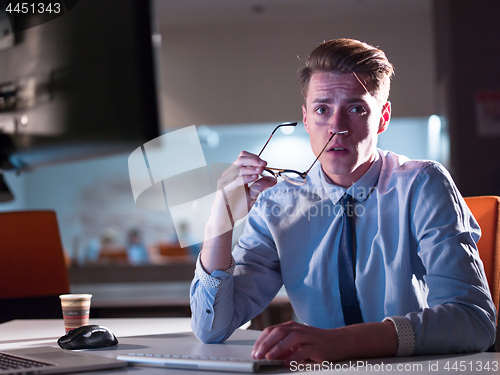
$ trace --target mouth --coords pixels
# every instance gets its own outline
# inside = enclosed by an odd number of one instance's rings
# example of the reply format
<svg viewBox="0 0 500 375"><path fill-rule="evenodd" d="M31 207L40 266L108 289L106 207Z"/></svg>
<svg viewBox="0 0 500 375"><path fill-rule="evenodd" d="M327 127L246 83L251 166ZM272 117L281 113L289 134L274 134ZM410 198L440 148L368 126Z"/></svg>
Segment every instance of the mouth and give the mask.
<svg viewBox="0 0 500 375"><path fill-rule="evenodd" d="M343 152L350 151L347 148L343 147L330 147L332 148L328 149L328 152Z"/></svg>

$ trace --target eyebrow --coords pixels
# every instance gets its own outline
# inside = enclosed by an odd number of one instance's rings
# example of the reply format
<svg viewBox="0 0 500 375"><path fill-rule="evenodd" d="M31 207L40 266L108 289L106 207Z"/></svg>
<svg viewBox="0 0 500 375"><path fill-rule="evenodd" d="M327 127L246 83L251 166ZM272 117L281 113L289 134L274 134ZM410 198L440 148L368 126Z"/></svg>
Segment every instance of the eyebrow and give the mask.
<svg viewBox="0 0 500 375"><path fill-rule="evenodd" d="M312 100L312 103L317 104L330 104L334 102L335 101L331 98L327 97L319 97ZM349 104L358 103L362 103L367 105L368 103L367 101L360 97L352 97L354 98L349 98L345 101Z"/></svg>
<svg viewBox="0 0 500 375"><path fill-rule="evenodd" d="M320 97L315 99L311 102L316 103L320 103L329 104L333 102L333 99L331 98L324 97Z"/></svg>

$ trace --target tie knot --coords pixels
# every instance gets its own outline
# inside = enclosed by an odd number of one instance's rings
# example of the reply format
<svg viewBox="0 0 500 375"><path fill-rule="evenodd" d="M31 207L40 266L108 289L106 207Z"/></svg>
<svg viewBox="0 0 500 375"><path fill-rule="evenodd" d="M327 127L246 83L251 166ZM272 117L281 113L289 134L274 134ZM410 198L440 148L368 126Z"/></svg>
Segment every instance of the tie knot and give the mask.
<svg viewBox="0 0 500 375"><path fill-rule="evenodd" d="M341 203L344 211L347 215L349 217L353 217L354 215L354 207L355 201L352 196L346 193L341 199Z"/></svg>

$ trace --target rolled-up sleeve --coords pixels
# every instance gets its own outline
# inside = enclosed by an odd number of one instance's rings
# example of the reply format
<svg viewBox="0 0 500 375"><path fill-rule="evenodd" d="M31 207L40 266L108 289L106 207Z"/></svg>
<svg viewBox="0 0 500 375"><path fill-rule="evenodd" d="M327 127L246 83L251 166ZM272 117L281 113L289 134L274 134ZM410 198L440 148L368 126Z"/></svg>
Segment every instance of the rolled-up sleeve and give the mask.
<svg viewBox="0 0 500 375"><path fill-rule="evenodd" d="M192 312L191 326L193 331L200 341L205 342L220 342L225 340L235 329L231 330L231 324L223 324L232 322L232 309L227 305L231 303L232 298L233 278L234 267L235 263L233 257L230 268L224 271L216 270L210 274L205 271L201 263L201 259L199 255L196 265L195 276L191 284L190 299L190 304ZM214 325L216 306L217 304L217 320Z"/></svg>
<svg viewBox="0 0 500 375"><path fill-rule="evenodd" d="M258 215L258 201L249 215L247 224L238 244L233 251L234 272L232 267L226 271L217 270L208 275L203 268L199 257L190 291L190 301L192 316L191 324L194 334L203 342L223 342L239 327L252 319L263 311L281 288L282 284L279 261L274 243L266 225Z"/></svg>

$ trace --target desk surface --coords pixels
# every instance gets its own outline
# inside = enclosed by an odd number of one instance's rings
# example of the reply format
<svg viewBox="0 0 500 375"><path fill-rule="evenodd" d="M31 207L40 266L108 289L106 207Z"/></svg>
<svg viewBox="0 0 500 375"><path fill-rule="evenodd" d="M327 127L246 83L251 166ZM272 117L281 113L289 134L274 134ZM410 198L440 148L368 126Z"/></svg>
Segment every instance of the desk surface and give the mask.
<svg viewBox="0 0 500 375"><path fill-rule="evenodd" d="M89 323L104 325L113 331L120 341L115 347L91 351L97 355L112 357L132 351L160 353L176 350L185 354L199 354L219 356L249 356L254 342L259 335L259 331L237 330L225 344L201 344L190 331L190 318L149 318L147 319L94 319ZM448 374L495 373L500 371L500 353L479 353L462 355L416 357L398 358L387 358L365 361L359 361L325 364L337 373L353 373L370 374L391 373ZM43 345L57 346L56 340L65 333L62 320L16 320L0 324L0 350ZM129 367L121 370L101 371L81 374L152 374L192 375L197 374L209 375L214 373L203 371L168 370L157 368ZM277 373L297 372L303 368L296 367L293 371L284 368ZM319 374L324 371L313 371L308 373ZM306 366L305 370L315 370Z"/></svg>
<svg viewBox="0 0 500 375"><path fill-rule="evenodd" d="M42 320L15 320L0 324L0 350L44 345L57 346L57 339L61 336L65 334L64 324L62 319L44 319ZM118 337L137 336L161 334L185 332L191 331L190 322L190 318L149 318L145 319L91 319L89 324L99 324L107 327Z"/></svg>

